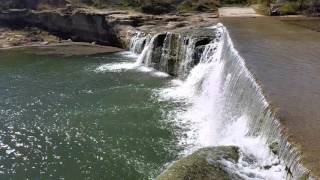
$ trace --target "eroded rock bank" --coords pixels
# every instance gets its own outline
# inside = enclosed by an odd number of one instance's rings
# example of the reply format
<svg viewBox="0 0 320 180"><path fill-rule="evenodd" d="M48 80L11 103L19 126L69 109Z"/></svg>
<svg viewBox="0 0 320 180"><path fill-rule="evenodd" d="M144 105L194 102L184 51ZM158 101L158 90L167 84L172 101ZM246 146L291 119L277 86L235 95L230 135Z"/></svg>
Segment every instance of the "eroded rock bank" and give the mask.
<svg viewBox="0 0 320 180"><path fill-rule="evenodd" d="M95 42L106 45L111 45L120 47L121 43L118 38L118 34L117 27L113 26L111 21L107 21L103 15L97 14L92 14L80 11L68 11L64 9L59 10L45 11L19 10L9 10L1 13L0 15L1 23L10 27L17 27L34 26L48 31L55 35L56 35L65 39L71 39L75 41Z"/></svg>
<svg viewBox="0 0 320 180"><path fill-rule="evenodd" d="M208 13L187 14L175 15L162 15L164 16L148 15L134 12L122 11L99 10L79 8L75 9L68 7L59 9L38 11L37 10L17 9L2 10L0 13L0 26L4 26L18 28L29 26L38 27L64 39L70 39L74 41L95 42L103 45L114 46L124 48L128 47L133 32L140 30L151 32L158 32L162 30L173 30L177 31L181 29L185 29L203 26L207 26L217 21L216 15Z"/></svg>

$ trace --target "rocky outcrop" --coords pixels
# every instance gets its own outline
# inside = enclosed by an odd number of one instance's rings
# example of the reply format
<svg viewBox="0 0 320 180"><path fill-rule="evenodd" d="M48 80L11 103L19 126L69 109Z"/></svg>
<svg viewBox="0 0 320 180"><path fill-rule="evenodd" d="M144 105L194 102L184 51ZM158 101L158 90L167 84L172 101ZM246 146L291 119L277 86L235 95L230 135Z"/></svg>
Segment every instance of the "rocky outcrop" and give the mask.
<svg viewBox="0 0 320 180"><path fill-rule="evenodd" d="M158 175L157 180L181 180L192 179L221 180L234 180L241 179L239 176L231 172L225 162L228 161L231 163L236 164L239 159L239 150L237 147L229 146L222 146L216 147L203 148L188 156L179 160L173 164L159 176Z"/></svg>
<svg viewBox="0 0 320 180"><path fill-rule="evenodd" d="M100 44L125 48L129 47L130 40L133 34L132 32L140 31L144 31L148 33L155 33L155 32L172 30L177 31L181 31L184 29L190 29L196 27L213 25L217 20L214 14L201 13L199 14L169 15L159 16L148 15L137 13L130 13L126 11L114 11L98 10L78 8L74 9L69 7L52 10L38 11L23 9L18 9L4 10L0 11L0 26L18 27L33 26L46 30L55 35L64 39L71 39L75 41L95 42Z"/></svg>
<svg viewBox="0 0 320 180"><path fill-rule="evenodd" d="M105 14L98 14L90 13L83 11L79 10L75 11L66 11L62 10L52 11L40 11L18 10L9 10L11 11L1 12L0 17L1 23L9 26L14 27L35 26L48 31L57 36L67 39L71 39L75 41L96 42L100 44L109 45L120 47L124 46L120 40L119 36L121 31L126 29L121 29L121 25L125 24L132 25L134 24L134 20L129 21L126 19L115 19Z"/></svg>

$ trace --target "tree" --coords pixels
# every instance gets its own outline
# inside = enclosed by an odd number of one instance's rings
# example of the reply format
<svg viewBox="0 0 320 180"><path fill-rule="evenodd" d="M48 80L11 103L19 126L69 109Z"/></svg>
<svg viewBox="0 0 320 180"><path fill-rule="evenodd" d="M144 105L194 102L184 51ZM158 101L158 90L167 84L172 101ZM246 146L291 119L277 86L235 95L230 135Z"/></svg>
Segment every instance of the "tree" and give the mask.
<svg viewBox="0 0 320 180"><path fill-rule="evenodd" d="M303 7L304 0L300 0L299 10L301 11Z"/></svg>

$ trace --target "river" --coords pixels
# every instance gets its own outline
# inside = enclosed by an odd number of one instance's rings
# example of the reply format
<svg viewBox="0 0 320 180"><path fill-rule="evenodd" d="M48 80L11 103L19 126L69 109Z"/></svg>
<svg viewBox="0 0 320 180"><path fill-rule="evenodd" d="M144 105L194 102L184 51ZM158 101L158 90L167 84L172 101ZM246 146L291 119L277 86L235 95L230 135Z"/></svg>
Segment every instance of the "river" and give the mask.
<svg viewBox="0 0 320 180"><path fill-rule="evenodd" d="M136 58L121 53L84 56L68 56L48 54L38 49L20 50L8 50L0 52L0 173L0 179L141 179L149 179L159 174L164 166L178 157L183 147L179 145L178 140L183 130L173 122L166 119L166 112L177 104L166 102L160 102L154 95L154 90L164 86L170 80L164 75L145 71L149 69L130 69Z"/></svg>

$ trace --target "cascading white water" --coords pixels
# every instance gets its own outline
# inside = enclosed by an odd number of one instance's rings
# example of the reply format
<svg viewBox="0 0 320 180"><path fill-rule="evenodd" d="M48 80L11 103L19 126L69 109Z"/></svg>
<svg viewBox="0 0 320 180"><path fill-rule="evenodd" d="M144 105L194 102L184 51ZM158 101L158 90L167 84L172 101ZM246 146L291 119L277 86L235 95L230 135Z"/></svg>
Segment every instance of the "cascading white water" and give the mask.
<svg viewBox="0 0 320 180"><path fill-rule="evenodd" d="M156 34L155 36L154 36L149 40L148 40L144 46L144 47L136 62L137 65L148 64L149 64L149 60L150 61L153 50L154 42L157 36Z"/></svg>
<svg viewBox="0 0 320 180"><path fill-rule="evenodd" d="M141 32L137 32L133 37L132 39L131 37L130 46L130 51L135 54L140 54L143 50L146 44L149 44L151 37L150 39L150 35L145 35Z"/></svg>
<svg viewBox="0 0 320 180"><path fill-rule="evenodd" d="M192 67L193 59L192 57L194 52L195 44L194 39L189 37L184 37L181 42L182 42L182 44L180 52L181 59L183 59L183 60L180 65L178 70L178 74L182 75L181 76L181 77L185 77L188 74Z"/></svg>
<svg viewBox="0 0 320 180"><path fill-rule="evenodd" d="M162 50L162 57L161 55L159 70L164 72L168 72L168 65L170 57L171 50L173 49L172 44L173 33L169 33L171 32L167 33Z"/></svg>
<svg viewBox="0 0 320 180"><path fill-rule="evenodd" d="M139 47L140 42L147 39L143 49L136 62L137 65L144 65L152 68L159 71L167 73L174 76L178 76L179 78L183 78L187 77L187 76L194 65L195 64L193 56L195 52L195 40L191 37L181 35L177 33L168 32L164 33L160 33L155 35L150 38L151 34L147 35L149 38L144 37L139 34L131 39L131 51L135 52L136 47ZM140 41L139 38L136 37L140 37Z"/></svg>
<svg viewBox="0 0 320 180"><path fill-rule="evenodd" d="M233 145L238 146L241 151L241 157L239 163L236 165L229 164L229 168L240 176L246 179L283 179L285 176L284 169L277 157L273 155L267 147L265 139L261 136L250 136L250 130L249 126L252 116L243 110L247 107L241 107L240 111L231 109L229 101L234 101L232 92L230 92L236 85L234 83L242 84L238 80L243 76L250 75L245 73L246 70L241 61L233 62L239 64L238 70L234 68L231 72L225 69L229 67L226 62L228 53L236 54L229 39L227 31L221 24L214 28L217 30L217 37L214 42L206 46L199 64L193 68L186 81L179 86L162 90L161 92L161 98L172 100L182 99L190 105L183 111L178 110L177 119L181 120L190 125L190 130L184 142L191 145L190 152L202 147L210 146ZM238 100L238 98L232 108L242 104L247 99ZM245 90L245 87L240 87Z"/></svg>
<svg viewBox="0 0 320 180"><path fill-rule="evenodd" d="M175 118L177 123L183 125L188 130L185 137L180 139L182 144L187 147L185 154L190 153L201 147L212 146L230 145L239 146L241 153L241 157L239 163L235 165L226 163L232 171L245 179L278 179L304 177L307 172L306 169L299 164L299 154L281 132L279 122L273 115L260 87L256 82L253 76L247 68L244 61L235 49L231 39L227 30L221 23L213 28L216 33L216 37L213 42L206 45L201 57L200 63L191 70L185 81L173 80L173 85L156 93L160 100L172 100L184 103L186 105L172 110L170 118ZM179 67L183 69L183 65L190 63L192 54L194 53L194 42L190 43L190 39L185 44L186 37L184 37L182 45L178 48L183 54L180 58ZM137 62L149 65L148 60L152 56L153 42L156 36L154 36L150 42L144 49ZM165 43L170 45L163 45L163 59L167 60L167 55L172 51L176 51L177 49L171 49L170 41L172 34L168 33L166 38ZM275 142L279 144L279 152L278 156L274 155L266 145ZM284 161L286 165L290 170L290 174L286 175L285 164L280 162L279 157ZM183 71L189 71L185 67Z"/></svg>

